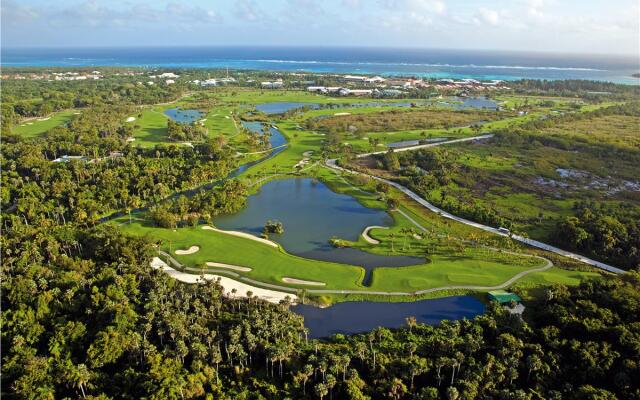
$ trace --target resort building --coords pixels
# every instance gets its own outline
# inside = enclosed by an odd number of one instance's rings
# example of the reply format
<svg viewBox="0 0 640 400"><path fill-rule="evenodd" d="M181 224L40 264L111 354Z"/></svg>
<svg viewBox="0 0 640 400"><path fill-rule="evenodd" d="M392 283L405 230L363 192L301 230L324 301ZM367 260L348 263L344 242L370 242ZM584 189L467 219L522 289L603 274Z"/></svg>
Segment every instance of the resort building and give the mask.
<svg viewBox="0 0 640 400"><path fill-rule="evenodd" d="M517 294L503 290L496 290L488 292L488 297L490 301L494 301L505 307L507 311L513 314L516 314L521 316L525 309L524 305L521 302L521 298ZM512 307L513 303L516 305Z"/></svg>
<svg viewBox="0 0 640 400"><path fill-rule="evenodd" d="M346 75L346 76L341 77L340 80L347 82L357 82L364 83L368 78L365 76Z"/></svg>
<svg viewBox="0 0 640 400"><path fill-rule="evenodd" d="M179 75L176 74L172 72L166 72L168 73L163 73L157 76L160 78L179 78Z"/></svg>
<svg viewBox="0 0 640 400"><path fill-rule="evenodd" d="M281 81L272 81L274 82L269 81L261 82L261 86L262 88L271 89L279 89L284 87L284 83L280 80Z"/></svg>
<svg viewBox="0 0 640 400"><path fill-rule="evenodd" d="M320 93L327 93L328 91L326 87L322 86L309 86L308 88L307 86L307 91L311 92Z"/></svg>

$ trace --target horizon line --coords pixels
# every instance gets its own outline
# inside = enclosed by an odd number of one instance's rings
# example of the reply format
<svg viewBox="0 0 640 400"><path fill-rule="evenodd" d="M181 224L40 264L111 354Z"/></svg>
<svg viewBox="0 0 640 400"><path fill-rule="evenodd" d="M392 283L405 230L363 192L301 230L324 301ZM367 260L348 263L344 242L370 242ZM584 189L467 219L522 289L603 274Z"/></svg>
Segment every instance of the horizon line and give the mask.
<svg viewBox="0 0 640 400"><path fill-rule="evenodd" d="M461 51L482 53L483 52L508 53L533 54L558 55L564 55L569 54L575 56L611 56L631 58L637 58L640 62L640 51L637 53L612 53L594 52L591 53L555 50L528 50L506 49L494 49L488 48L478 49L450 47L441 47L395 46L385 45L381 46L371 45L331 45L313 44L309 45L287 44L235 44L231 45L223 44L144 44L122 45L105 45L101 44L83 45L10 45L0 44L0 51L18 49L129 49L152 48L284 48L316 48L339 49L383 49L426 50L449 51Z"/></svg>

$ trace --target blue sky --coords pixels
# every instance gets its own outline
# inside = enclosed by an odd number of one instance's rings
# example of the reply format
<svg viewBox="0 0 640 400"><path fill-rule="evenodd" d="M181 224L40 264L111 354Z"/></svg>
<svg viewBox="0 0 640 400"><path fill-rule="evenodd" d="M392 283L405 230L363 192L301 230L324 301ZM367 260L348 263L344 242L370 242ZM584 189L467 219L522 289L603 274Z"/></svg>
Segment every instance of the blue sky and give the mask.
<svg viewBox="0 0 640 400"><path fill-rule="evenodd" d="M190 1L166 0L1 0L2 46L124 46L147 45L259 45L370 46L514 50L583 53L617 53L638 55L640 46L640 9L638 0L356 0L197 0Z"/></svg>

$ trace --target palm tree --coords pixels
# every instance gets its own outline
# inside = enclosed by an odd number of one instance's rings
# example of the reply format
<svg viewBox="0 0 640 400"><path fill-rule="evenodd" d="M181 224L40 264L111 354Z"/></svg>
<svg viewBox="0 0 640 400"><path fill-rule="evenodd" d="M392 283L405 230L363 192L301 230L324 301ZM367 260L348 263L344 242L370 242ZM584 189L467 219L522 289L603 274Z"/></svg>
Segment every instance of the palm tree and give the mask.
<svg viewBox="0 0 640 400"><path fill-rule="evenodd" d="M326 385L322 383L319 383L314 386L315 393L320 399L321 400L328 394L328 389Z"/></svg>
<svg viewBox="0 0 640 400"><path fill-rule="evenodd" d="M336 385L337 381L337 380L334 375L330 374L328 374L326 380L326 386L329 390L330 399L332 399L332 390L335 385Z"/></svg>
<svg viewBox="0 0 640 400"><path fill-rule="evenodd" d="M419 375L424 373L428 371L427 363L427 359L420 357L410 357L410 376L411 388L413 391L414 385L414 378Z"/></svg>
<svg viewBox="0 0 640 400"><path fill-rule="evenodd" d="M406 317L405 319L410 331L410 333L412 332L412 328L416 326L417 325L417 321L416 317L412 316L408 316L410 317Z"/></svg>
<svg viewBox="0 0 640 400"><path fill-rule="evenodd" d="M389 236L391 240L391 251L394 252L395 252L394 245L394 240L396 236L396 234L392 232L392 233L389 234Z"/></svg>
<svg viewBox="0 0 640 400"><path fill-rule="evenodd" d="M450 386L452 387L447 388L446 395L448 400L456 400L459 398L459 394L458 390L454 387Z"/></svg>

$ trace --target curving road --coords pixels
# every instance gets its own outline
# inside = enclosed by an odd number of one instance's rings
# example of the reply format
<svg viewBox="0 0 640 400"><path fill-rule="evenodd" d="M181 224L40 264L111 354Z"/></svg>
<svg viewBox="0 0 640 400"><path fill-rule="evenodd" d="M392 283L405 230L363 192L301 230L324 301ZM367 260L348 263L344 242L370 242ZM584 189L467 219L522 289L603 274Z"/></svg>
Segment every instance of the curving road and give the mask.
<svg viewBox="0 0 640 400"><path fill-rule="evenodd" d="M508 237L531 246L555 253L613 273L624 273L625 271L616 267L591 259L581 255L566 251L548 244L508 232L504 232L496 228L488 226L453 215L433 205L409 189L397 183L372 175L361 172L351 170L341 167L336 164L336 159L328 159L325 164L330 168L352 174L357 174L369 177L376 180L390 185L399 190L425 208L446 218L499 235ZM407 151L449 144L486 139L493 137L493 134L483 135L428 144L412 146L398 149L394 149L394 152ZM385 151L361 154L356 157L360 158L372 155L387 153Z"/></svg>

